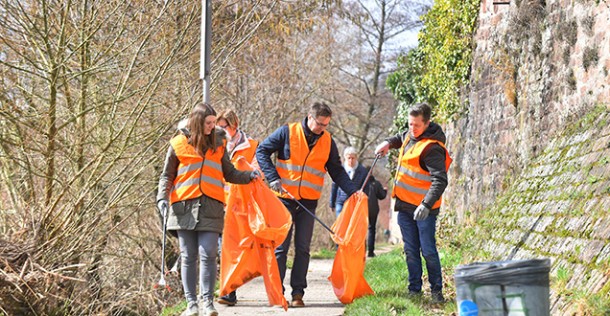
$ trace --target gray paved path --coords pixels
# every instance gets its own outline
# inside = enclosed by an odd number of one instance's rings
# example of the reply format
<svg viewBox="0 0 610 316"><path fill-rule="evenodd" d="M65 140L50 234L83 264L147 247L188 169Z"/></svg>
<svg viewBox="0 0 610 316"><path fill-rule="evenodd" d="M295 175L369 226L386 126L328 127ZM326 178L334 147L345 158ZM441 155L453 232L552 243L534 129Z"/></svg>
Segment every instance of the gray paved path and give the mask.
<svg viewBox="0 0 610 316"><path fill-rule="evenodd" d="M268 305L268 301L262 277L258 277L243 286L237 290L237 295L238 301L237 305L230 307L216 303L215 304L220 316L231 315L289 315L316 316L320 315L327 316L343 315L344 311L344 305L339 301L334 293L328 277L330 275L334 259L311 259L307 278L308 282L308 287L305 291L304 302L306 306L301 308L288 308L288 311L284 311L281 307L272 307ZM377 255L388 252L397 247L393 245L386 245L375 250ZM286 273L285 285L286 283L286 299L290 305L290 294L289 280L290 270Z"/></svg>
<svg viewBox="0 0 610 316"><path fill-rule="evenodd" d="M215 303L216 308L221 316L230 315L302 315L310 316L325 315L343 315L344 305L337 299L327 278L330 274L332 267L333 259L312 259L310 262L308 276L307 275L308 285L304 299L305 307L299 308L288 308L288 311L284 311L282 307L272 307L268 305L268 301L262 277L258 277L243 286L237 290L237 295L238 301L237 305L230 307L221 304ZM287 286L285 291L289 294L285 297L290 305L290 293L289 280L290 270L287 270L285 283Z"/></svg>

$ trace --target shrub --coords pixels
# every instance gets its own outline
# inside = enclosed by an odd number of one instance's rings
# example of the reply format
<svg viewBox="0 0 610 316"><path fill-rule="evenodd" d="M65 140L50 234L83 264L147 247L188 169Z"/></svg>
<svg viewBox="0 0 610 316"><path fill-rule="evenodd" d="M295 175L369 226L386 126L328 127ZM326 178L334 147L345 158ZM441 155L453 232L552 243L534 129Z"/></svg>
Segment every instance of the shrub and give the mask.
<svg viewBox="0 0 610 316"><path fill-rule="evenodd" d="M445 121L455 119L463 109L460 92L468 83L472 58L473 44L472 38L476 25L479 10L480 0L438 0L428 13L422 17L425 25L419 35L419 44L416 50L399 59L398 70L388 78L387 84L401 104L401 108L407 107L415 102L426 101L433 107L436 121ZM400 127L404 126L404 122L397 114L395 126Z"/></svg>

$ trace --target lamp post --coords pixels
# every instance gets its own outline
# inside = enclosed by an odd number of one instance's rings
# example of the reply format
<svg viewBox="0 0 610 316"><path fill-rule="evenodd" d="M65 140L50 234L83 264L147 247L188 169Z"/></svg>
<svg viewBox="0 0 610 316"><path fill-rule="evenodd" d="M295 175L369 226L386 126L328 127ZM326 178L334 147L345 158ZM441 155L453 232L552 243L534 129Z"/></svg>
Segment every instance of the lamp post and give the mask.
<svg viewBox="0 0 610 316"><path fill-rule="evenodd" d="M211 6L211 0L202 0L201 29L201 45L200 68L200 77L203 81L203 99L204 103L209 104L210 100L210 64L211 30L211 19L212 15Z"/></svg>

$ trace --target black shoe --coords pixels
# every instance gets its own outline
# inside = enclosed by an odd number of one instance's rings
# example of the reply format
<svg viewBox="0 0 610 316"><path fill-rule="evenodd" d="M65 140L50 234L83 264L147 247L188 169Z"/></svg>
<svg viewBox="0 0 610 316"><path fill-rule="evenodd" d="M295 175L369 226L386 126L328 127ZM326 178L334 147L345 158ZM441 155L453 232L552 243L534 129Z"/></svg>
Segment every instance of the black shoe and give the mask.
<svg viewBox="0 0 610 316"><path fill-rule="evenodd" d="M409 290L407 296L407 298L412 299L418 299L422 297L422 292L420 291L413 291Z"/></svg>
<svg viewBox="0 0 610 316"><path fill-rule="evenodd" d="M230 306L232 306L236 305L237 301L236 295L236 291L234 291L228 294L229 295L222 296L218 299L218 303Z"/></svg>
<svg viewBox="0 0 610 316"><path fill-rule="evenodd" d="M376 256L374 252L369 252L367 255L367 257L372 258Z"/></svg>
<svg viewBox="0 0 610 316"><path fill-rule="evenodd" d="M444 297L443 296L442 292L433 292L432 291L431 296L432 303L444 303L445 301Z"/></svg>

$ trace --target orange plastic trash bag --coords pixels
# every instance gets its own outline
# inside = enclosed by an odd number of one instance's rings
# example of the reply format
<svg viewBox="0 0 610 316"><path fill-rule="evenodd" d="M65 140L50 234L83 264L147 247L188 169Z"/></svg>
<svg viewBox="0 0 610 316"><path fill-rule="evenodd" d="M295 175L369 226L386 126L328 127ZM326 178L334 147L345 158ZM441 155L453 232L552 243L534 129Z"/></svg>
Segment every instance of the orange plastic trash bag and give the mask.
<svg viewBox="0 0 610 316"><path fill-rule="evenodd" d="M249 224L251 230L255 237L274 242L276 245L274 249L284 241L292 224L292 218L290 213L279 199L276 194L265 185L262 180L258 180L249 185L253 187L251 191L251 198L256 203L248 203L249 210L248 214Z"/></svg>
<svg viewBox="0 0 610 316"><path fill-rule="evenodd" d="M230 185L227 202L222 242L220 278L220 295L226 295L256 277L262 275L270 305L280 305L287 310L287 302L283 294L279 271L274 251L284 240L292 224L291 215L280 200L276 196L261 180L256 180L246 185ZM250 170L249 166L244 159L239 159L236 167L240 170Z"/></svg>
<svg viewBox="0 0 610 316"><path fill-rule="evenodd" d="M335 294L340 301L344 304L352 303L354 299L367 295L372 295L375 293L364 278L365 258L365 239L367 234L368 224L368 197L362 191L358 191L349 198L345 203L339 216L331 228L335 233L332 238L338 245L338 249L333 264L332 272L328 279L330 280Z"/></svg>

